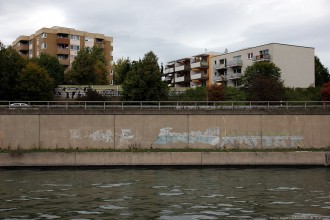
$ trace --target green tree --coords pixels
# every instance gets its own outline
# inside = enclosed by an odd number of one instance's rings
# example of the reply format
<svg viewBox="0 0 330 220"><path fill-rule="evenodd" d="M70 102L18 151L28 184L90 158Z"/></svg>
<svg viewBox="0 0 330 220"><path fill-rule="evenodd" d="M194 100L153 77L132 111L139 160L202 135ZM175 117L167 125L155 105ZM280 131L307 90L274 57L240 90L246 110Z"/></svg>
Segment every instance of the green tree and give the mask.
<svg viewBox="0 0 330 220"><path fill-rule="evenodd" d="M254 101L273 101L282 100L284 97L284 87L283 82L280 77L281 77L281 70L274 64L270 62L266 61L256 62L252 65L247 67L244 74L242 78L242 82L247 91L248 99Z"/></svg>
<svg viewBox="0 0 330 220"><path fill-rule="evenodd" d="M127 75L131 68L131 62L129 58L123 59L125 58L119 58L116 63L115 63L113 67L114 73L114 82L116 85L120 85L123 84L127 76Z"/></svg>
<svg viewBox="0 0 330 220"><path fill-rule="evenodd" d="M315 57L315 85L316 87L320 87L325 83L330 81L330 77L328 68L327 68L321 63L320 59L316 56Z"/></svg>
<svg viewBox="0 0 330 220"><path fill-rule="evenodd" d="M109 83L107 77L108 73L107 69L107 65L103 49L99 47L94 46L93 48L85 48L79 51L76 58L72 64L72 68L70 72L70 77L66 76L65 75L66 83L72 82L76 84L85 85L104 85Z"/></svg>
<svg viewBox="0 0 330 220"><path fill-rule="evenodd" d="M184 101L206 101L207 97L207 90L206 86L198 86L200 87L191 88L187 89L184 93L179 96L179 100Z"/></svg>
<svg viewBox="0 0 330 220"><path fill-rule="evenodd" d="M247 99L247 95L244 89L235 87L231 87L227 86L226 88L225 86L225 100L228 101L246 101Z"/></svg>
<svg viewBox="0 0 330 220"><path fill-rule="evenodd" d="M29 62L26 67L22 69L21 73L19 73L16 87L16 91L18 92L18 96L20 100L53 100L54 91L54 82L52 78L45 69L39 66L33 62Z"/></svg>
<svg viewBox="0 0 330 220"><path fill-rule="evenodd" d="M163 82L161 78L162 76L159 69L158 60L157 56L151 51L145 54L143 59L138 61L133 61L131 68L127 75L126 79L122 86L123 90L122 95L123 100L136 101L156 101L167 100L169 93L169 89L165 82Z"/></svg>
<svg viewBox="0 0 330 220"><path fill-rule="evenodd" d="M211 86L207 88L207 93L208 101L222 101L226 98L225 97L224 85L213 84L212 86L211 84Z"/></svg>
<svg viewBox="0 0 330 220"><path fill-rule="evenodd" d="M57 86L63 83L64 77L64 66L60 64L59 60L55 57L47 54L42 53L39 57L32 60L37 63L40 67L42 67L47 70L47 71L52 78L53 78L55 85L56 86Z"/></svg>
<svg viewBox="0 0 330 220"><path fill-rule="evenodd" d="M20 56L18 52L10 46L6 48L0 41L0 100L12 100L17 99L17 94L15 88L15 87L17 83L17 79L19 74L26 64L26 60L25 60Z"/></svg>

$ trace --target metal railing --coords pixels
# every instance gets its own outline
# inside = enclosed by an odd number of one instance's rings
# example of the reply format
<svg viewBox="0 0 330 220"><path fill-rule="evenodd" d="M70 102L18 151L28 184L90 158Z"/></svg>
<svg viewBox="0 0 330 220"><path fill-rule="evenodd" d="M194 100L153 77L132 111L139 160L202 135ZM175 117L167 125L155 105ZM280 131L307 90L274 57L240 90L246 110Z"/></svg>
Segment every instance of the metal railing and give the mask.
<svg viewBox="0 0 330 220"><path fill-rule="evenodd" d="M58 109L63 110L74 109L89 110L87 109L104 110L131 110L138 109L161 110L167 110L171 109L176 110L252 110L291 109L302 109L306 110L311 109L325 109L330 110L330 101L0 101L0 109L9 109L13 110L18 109L45 110L49 109L54 110ZM22 106L12 105L15 103L26 103L28 106Z"/></svg>

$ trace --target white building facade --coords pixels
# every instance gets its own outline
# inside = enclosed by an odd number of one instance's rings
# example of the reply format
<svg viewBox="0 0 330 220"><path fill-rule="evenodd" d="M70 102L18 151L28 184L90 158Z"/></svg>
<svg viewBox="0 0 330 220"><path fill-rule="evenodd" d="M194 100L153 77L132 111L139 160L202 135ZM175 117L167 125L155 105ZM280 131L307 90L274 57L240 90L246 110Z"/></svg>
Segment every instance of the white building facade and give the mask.
<svg viewBox="0 0 330 220"><path fill-rule="evenodd" d="M181 59L167 63L165 67L165 75L171 87L193 87L203 85L209 86L218 83L224 84L228 86L239 86L239 80L242 76L246 68L256 62L265 61L271 62L281 69L281 78L284 82L284 87L305 88L315 85L315 66L314 62L315 58L314 48L276 43L272 43L268 44L262 45L231 52L221 53L209 53ZM177 68L182 62L186 64L183 70ZM201 61L196 63L200 65L193 64L195 59L201 57ZM184 78L179 78L179 80L176 78L184 76ZM184 80L183 84L180 80Z"/></svg>

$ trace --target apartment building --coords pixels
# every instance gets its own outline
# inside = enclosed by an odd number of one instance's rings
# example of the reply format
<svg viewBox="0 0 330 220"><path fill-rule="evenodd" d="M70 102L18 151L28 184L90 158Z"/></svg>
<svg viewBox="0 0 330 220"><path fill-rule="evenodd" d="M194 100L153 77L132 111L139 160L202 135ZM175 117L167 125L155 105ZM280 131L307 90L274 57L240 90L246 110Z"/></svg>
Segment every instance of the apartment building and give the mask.
<svg viewBox="0 0 330 220"><path fill-rule="evenodd" d="M315 48L275 43L268 44L247 48L232 52L205 54L200 65L204 68L196 70L193 61L195 56L185 59L190 61L190 66L187 65L184 80L186 80L184 84L180 84L183 79L179 78L179 83L177 80L178 76L181 77L176 69L182 59L170 62L165 67L166 80L169 80L171 86L176 87L186 86L187 87L192 87L200 85L211 85L217 83L221 83L230 86L239 86L239 80L242 76L246 68L256 62L265 61L272 62L281 69L281 77L284 82L284 86L291 87L306 88L315 84L314 49ZM194 73L198 75L197 82Z"/></svg>
<svg viewBox="0 0 330 220"><path fill-rule="evenodd" d="M107 68L109 72L108 77L110 85L113 81L113 73L112 69L113 63L113 38L102 34L92 33L76 30L72 28L58 27L56 26L51 28L43 28L37 31L33 34L29 36L21 36L16 39L12 44L15 49L24 57L28 59L41 56L39 54L45 53L57 57L59 61L64 67L69 68L77 55L78 51L83 48L90 48L96 45L104 49L105 55L106 60L108 65Z"/></svg>
<svg viewBox="0 0 330 220"><path fill-rule="evenodd" d="M194 87L204 85L209 85L210 76L212 71L212 67L210 59L213 55L214 56L218 54L213 52L206 53L200 54L189 57L183 58L166 63L165 68L165 80L168 82L169 86L177 88L182 87Z"/></svg>

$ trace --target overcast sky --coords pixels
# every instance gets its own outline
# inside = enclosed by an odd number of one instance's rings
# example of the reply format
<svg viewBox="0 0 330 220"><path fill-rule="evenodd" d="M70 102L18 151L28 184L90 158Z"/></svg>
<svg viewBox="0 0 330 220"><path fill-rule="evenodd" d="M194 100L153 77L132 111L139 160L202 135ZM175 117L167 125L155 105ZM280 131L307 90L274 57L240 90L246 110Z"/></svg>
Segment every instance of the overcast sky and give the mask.
<svg viewBox="0 0 330 220"><path fill-rule="evenodd" d="M159 62L165 62L194 55L207 51L224 52L227 48L229 52L248 47L256 46L273 42L311 47L315 47L315 53L326 67L330 67L330 0L240 0L236 1L230 0L55 0L0 0L0 40L4 45L9 45L20 35L30 35L43 27L63 26L89 32L105 34L114 38L114 60L123 57L129 57L133 60L140 58L147 52L151 50L159 57Z"/></svg>

